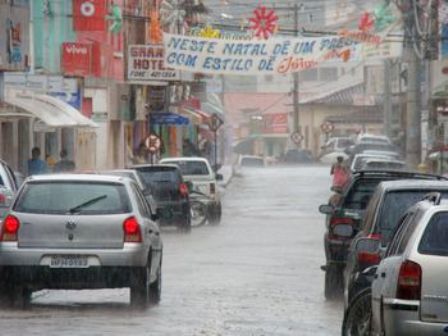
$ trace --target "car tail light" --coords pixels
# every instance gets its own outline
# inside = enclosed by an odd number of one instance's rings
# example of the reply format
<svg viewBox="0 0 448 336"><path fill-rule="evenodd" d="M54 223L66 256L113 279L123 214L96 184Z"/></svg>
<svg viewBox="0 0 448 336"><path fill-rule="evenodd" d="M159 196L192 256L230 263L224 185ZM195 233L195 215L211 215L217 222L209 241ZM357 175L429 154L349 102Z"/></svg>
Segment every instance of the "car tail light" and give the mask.
<svg viewBox="0 0 448 336"><path fill-rule="evenodd" d="M181 183L179 187L179 192L182 197L187 197L189 193L188 187L187 184L183 183Z"/></svg>
<svg viewBox="0 0 448 336"><path fill-rule="evenodd" d="M215 194L216 192L216 187L215 183L210 183L210 194Z"/></svg>
<svg viewBox="0 0 448 336"><path fill-rule="evenodd" d="M344 217L332 217L330 221L330 226L334 226L336 225L343 224L354 225L355 223L355 222L352 218Z"/></svg>
<svg viewBox="0 0 448 336"><path fill-rule="evenodd" d="M124 242L131 242L138 243L142 242L142 238L140 226L138 222L135 217L130 217L123 222L124 238Z"/></svg>
<svg viewBox="0 0 448 336"><path fill-rule="evenodd" d="M332 217L330 221L330 239L345 239L350 238L345 235L341 235L343 236L337 234L339 230L338 231L337 227L341 226L340 228L344 227L345 226L350 226L354 227L355 223L355 222L352 218L344 217ZM347 231L347 228L344 230L342 231Z"/></svg>
<svg viewBox="0 0 448 336"><path fill-rule="evenodd" d="M376 265L380 263L381 259L381 258L379 253L375 253L362 251L358 253L358 262L361 264L366 265Z"/></svg>
<svg viewBox="0 0 448 336"><path fill-rule="evenodd" d="M20 227L20 222L15 216L9 215L4 219L0 236L0 241L17 241L17 234Z"/></svg>
<svg viewBox="0 0 448 336"><path fill-rule="evenodd" d="M422 271L420 265L411 261L407 260L402 263L400 269L398 278L397 291L396 296L398 299L411 300L420 300L421 296L421 283Z"/></svg>

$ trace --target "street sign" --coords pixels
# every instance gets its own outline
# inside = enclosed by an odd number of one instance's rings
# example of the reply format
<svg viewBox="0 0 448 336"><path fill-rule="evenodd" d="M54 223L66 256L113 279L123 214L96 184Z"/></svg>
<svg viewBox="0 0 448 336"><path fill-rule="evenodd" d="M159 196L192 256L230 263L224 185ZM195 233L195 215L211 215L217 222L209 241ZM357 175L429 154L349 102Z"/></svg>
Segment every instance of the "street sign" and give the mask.
<svg viewBox="0 0 448 336"><path fill-rule="evenodd" d="M329 122L324 122L320 127L322 132L326 133L326 134L330 133L334 130L334 126L333 123Z"/></svg>
<svg viewBox="0 0 448 336"><path fill-rule="evenodd" d="M161 141L159 137L153 134L151 134L146 138L144 143L145 143L146 148L148 149L150 153L154 154L155 153L160 149L161 145Z"/></svg>
<svg viewBox="0 0 448 336"><path fill-rule="evenodd" d="M293 142L297 145L298 145L303 141L304 137L298 132L293 132L290 137Z"/></svg>
<svg viewBox="0 0 448 336"><path fill-rule="evenodd" d="M216 132L224 123L224 122L215 112L210 119L209 124L208 124L211 131Z"/></svg>

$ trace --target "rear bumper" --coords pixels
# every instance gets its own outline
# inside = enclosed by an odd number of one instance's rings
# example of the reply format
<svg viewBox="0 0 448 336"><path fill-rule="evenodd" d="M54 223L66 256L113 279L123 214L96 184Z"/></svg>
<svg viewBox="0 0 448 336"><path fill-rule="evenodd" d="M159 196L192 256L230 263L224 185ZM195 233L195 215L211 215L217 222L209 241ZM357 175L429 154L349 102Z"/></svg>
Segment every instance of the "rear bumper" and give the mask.
<svg viewBox="0 0 448 336"><path fill-rule="evenodd" d="M88 257L89 267L142 267L146 265L149 250L149 246L143 244L129 243L124 243L123 247L118 249L51 249L29 248L19 248L17 243L2 243L0 246L0 267L5 266L48 266L52 255L79 255Z"/></svg>
<svg viewBox="0 0 448 336"><path fill-rule="evenodd" d="M448 323L438 323L424 322L420 320L419 303L410 303L409 301L390 299L392 300L384 300L384 330L387 335L397 335L422 336L429 335L427 336L447 335L446 328L447 330Z"/></svg>
<svg viewBox="0 0 448 336"><path fill-rule="evenodd" d="M340 240L330 239L327 232L324 237L324 244L326 255L327 260L327 264L340 264L344 266L346 262L351 241L352 240Z"/></svg>
<svg viewBox="0 0 448 336"><path fill-rule="evenodd" d="M157 208L167 212L167 217L160 218L158 221L159 225L173 225L180 224L187 219L190 213L190 205L189 201L178 201L174 202L158 202Z"/></svg>
<svg viewBox="0 0 448 336"><path fill-rule="evenodd" d="M1 284L3 288L9 284L26 286L32 290L51 289L86 289L115 288L130 287L131 277L133 269L130 267L92 267L85 269L54 269L47 266L2 266L0 269L2 275Z"/></svg>

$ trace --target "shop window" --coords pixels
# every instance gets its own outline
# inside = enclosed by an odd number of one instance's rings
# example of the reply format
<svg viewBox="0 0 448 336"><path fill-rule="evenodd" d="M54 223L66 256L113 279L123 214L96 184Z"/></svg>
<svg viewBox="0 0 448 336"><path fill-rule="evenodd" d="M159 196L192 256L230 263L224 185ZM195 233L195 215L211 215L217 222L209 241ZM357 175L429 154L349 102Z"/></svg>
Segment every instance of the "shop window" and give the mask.
<svg viewBox="0 0 448 336"><path fill-rule="evenodd" d="M338 68L334 67L321 67L319 71L319 77L320 81L326 82L331 81L336 81L338 78Z"/></svg>

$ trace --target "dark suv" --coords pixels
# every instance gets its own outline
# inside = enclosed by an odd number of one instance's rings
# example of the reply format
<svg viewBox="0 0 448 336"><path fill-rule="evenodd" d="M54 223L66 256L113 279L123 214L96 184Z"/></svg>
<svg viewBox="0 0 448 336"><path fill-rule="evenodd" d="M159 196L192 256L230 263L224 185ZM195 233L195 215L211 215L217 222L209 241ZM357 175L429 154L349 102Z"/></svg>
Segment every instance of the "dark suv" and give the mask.
<svg viewBox="0 0 448 336"><path fill-rule="evenodd" d="M383 181L406 179L441 179L441 177L430 175L411 172L391 171L358 171L352 174L351 182L340 195L335 203L320 206L320 212L326 214L326 231L324 235L324 244L326 259L326 264L320 268L325 271L325 297L332 300L343 293L343 274L347 259L348 250L352 240L361 229L361 224L365 210L378 184Z"/></svg>
<svg viewBox="0 0 448 336"><path fill-rule="evenodd" d="M448 197L448 181L424 180L415 179L411 180L389 181L380 183L373 195L365 214L365 218L362 224L362 229L352 241L348 252L347 263L344 273L344 301L346 308L357 293L371 285L371 277L363 275L363 271L372 266L379 264L382 252L386 249L402 217L406 211L416 203L423 199L428 194L438 191L444 198ZM371 246L381 247L372 250Z"/></svg>
<svg viewBox="0 0 448 336"><path fill-rule="evenodd" d="M155 202L160 225L175 225L180 229L188 232L191 228L191 218L189 194L189 189L186 183L184 183L182 175L179 168L174 165L148 165L139 165L130 167L138 172L145 186L144 193L146 197L151 197L152 199L148 199L148 203Z"/></svg>

